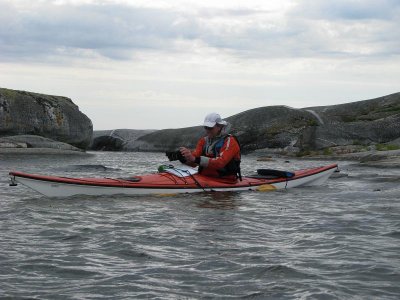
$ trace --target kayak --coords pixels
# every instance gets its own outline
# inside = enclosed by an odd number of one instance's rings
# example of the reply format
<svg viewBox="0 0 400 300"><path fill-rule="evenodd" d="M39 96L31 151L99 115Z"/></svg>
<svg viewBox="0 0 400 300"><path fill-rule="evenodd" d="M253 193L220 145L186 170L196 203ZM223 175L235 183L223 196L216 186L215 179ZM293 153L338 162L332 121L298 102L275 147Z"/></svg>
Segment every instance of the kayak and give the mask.
<svg viewBox="0 0 400 300"><path fill-rule="evenodd" d="M133 195L147 195L151 194L162 195L204 192L251 191L269 191L304 186L315 186L323 184L337 168L337 164L330 165L295 171L294 173L280 171L268 172L259 172L259 174L252 176L245 176L240 180L233 181L222 178L214 178L205 176L198 174L196 169L187 167L185 168L176 168L172 166L166 166L159 168L159 172L140 176L134 176L123 178L76 178L52 176L25 173L14 171L9 173L11 181L10 186L15 186L20 183L48 197L66 197L76 195L114 195L118 194Z"/></svg>

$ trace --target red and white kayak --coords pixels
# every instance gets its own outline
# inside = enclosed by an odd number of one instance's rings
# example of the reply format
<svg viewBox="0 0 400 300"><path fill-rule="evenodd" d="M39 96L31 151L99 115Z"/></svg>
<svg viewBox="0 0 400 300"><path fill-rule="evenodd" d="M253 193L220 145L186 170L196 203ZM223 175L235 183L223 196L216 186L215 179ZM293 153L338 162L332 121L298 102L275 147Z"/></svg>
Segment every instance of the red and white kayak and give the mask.
<svg viewBox="0 0 400 300"><path fill-rule="evenodd" d="M262 191L266 191L297 187L302 186L314 186L323 184L337 168L337 164L330 165L302 170L295 171L293 178L281 177L271 178L271 176L246 176L234 182L220 178L213 178L200 175L195 169L189 168L182 169L178 168L167 168L161 172L157 173L139 176L134 176L126 178L75 178L51 176L24 173L15 171L9 173L11 180L10 186L14 186L20 183L48 197L66 197L76 195L113 195L117 194L134 195L159 194L160 195L186 193L192 193L208 191L246 191L251 190Z"/></svg>

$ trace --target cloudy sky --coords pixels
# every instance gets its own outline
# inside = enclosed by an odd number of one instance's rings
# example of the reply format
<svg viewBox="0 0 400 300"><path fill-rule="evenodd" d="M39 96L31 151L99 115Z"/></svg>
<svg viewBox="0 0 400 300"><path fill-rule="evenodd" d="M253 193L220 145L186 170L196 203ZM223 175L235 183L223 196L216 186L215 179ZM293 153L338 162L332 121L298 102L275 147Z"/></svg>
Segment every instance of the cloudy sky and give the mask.
<svg viewBox="0 0 400 300"><path fill-rule="evenodd" d="M117 128L150 129L174 128L199 125L208 112L218 112L225 117L256 107L275 105L286 105L298 108L310 106L329 105L373 98L400 91L400 0L152 0L0 0L0 87L64 96L71 98L92 121L95 129L113 129Z"/></svg>

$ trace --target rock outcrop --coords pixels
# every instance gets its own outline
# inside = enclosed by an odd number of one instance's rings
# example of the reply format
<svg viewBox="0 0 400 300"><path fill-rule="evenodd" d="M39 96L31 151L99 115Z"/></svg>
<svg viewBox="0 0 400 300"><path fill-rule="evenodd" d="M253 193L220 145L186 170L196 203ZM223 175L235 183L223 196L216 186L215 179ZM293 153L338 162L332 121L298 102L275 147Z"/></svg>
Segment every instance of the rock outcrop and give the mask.
<svg viewBox="0 0 400 300"><path fill-rule="evenodd" d="M230 132L237 136L243 147L244 152L266 147L277 148L291 147L297 140L298 135L307 127L316 123L315 116L309 112L284 106L273 106L254 109L232 116L226 119L230 124L231 128ZM141 131L139 135L137 130L125 130L124 134L121 134L121 130L116 130L111 134L108 132L95 132L96 137L93 140L91 149L102 149L96 146L100 140L116 150L135 151L161 151L174 150L181 146L185 146L189 148L194 148L198 140L204 133L202 126L187 127L189 128L159 130L148 133ZM134 138L127 139L126 136L130 131Z"/></svg>
<svg viewBox="0 0 400 300"><path fill-rule="evenodd" d="M263 107L249 110L227 118L231 126L230 132L238 137L244 153L255 150L263 149L267 152L293 154L311 151L322 151L326 149L336 149L343 152L350 151L359 151L363 147L380 144L400 145L400 92L387 96L373 99L338 105L297 109L285 106L275 106ZM132 151L164 151L176 149L180 146L195 147L197 140L205 133L201 125L187 128L158 130L150 133L134 130L125 130L122 134L118 131L99 134L94 140L97 144L110 145L113 150ZM343 146L351 147L345 150Z"/></svg>
<svg viewBox="0 0 400 300"><path fill-rule="evenodd" d="M299 136L305 129L318 123L315 116L307 110L297 109L285 106L270 106L268 107L263 107L246 111L226 119L232 124L232 133L236 135L241 143L244 150L249 151L265 148L281 149L286 148L293 148Z"/></svg>
<svg viewBox="0 0 400 300"><path fill-rule="evenodd" d="M58 96L47 95L15 90L0 88L0 137L19 135L33 135L40 136L60 142L66 143L85 150L92 140L93 126L91 120L84 114L80 112L78 107L69 98Z"/></svg>
<svg viewBox="0 0 400 300"><path fill-rule="evenodd" d="M156 130L141 130L119 129L115 130L108 130L94 131L92 141L89 147L90 150L113 151L135 151L137 147L136 148L137 139L144 135L149 134Z"/></svg>
<svg viewBox="0 0 400 300"><path fill-rule="evenodd" d="M262 148L284 148L291 147L295 144L300 133L306 128L317 123L315 116L311 113L304 110L291 108L286 106L273 106L254 109L226 118L231 127L229 132L237 136L242 146L242 150L244 153ZM132 150L137 151L163 151L176 149L180 146L185 146L189 148L194 148L198 140L204 133L202 126L197 126L179 129L169 129L161 130L139 137L132 146Z"/></svg>
<svg viewBox="0 0 400 300"><path fill-rule="evenodd" d="M318 126L312 126L303 131L296 145L303 149L321 149L329 147L357 144L365 145L387 143L397 144L397 141L400 137L400 93L394 94L370 100L361 101L331 106L306 108L306 110L311 111L318 117L319 121Z"/></svg>
<svg viewBox="0 0 400 300"><path fill-rule="evenodd" d="M11 136L5 137L0 138L0 148L42 148L53 149L73 151L84 151L80 149L69 144L52 140L51 139L33 135L19 135L15 136Z"/></svg>
<svg viewBox="0 0 400 300"><path fill-rule="evenodd" d="M204 133L202 127L197 126L195 127L191 127L179 129L169 129L159 130L150 134L142 136L138 138L132 148L136 151L172 151L177 149L181 146L185 146L191 148L195 147L197 141Z"/></svg>

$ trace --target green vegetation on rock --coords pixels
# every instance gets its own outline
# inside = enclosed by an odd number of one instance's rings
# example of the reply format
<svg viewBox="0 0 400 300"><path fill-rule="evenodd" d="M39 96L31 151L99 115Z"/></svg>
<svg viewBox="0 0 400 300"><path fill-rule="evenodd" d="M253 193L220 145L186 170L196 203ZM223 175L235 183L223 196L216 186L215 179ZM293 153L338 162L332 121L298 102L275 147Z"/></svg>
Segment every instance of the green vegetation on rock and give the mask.
<svg viewBox="0 0 400 300"><path fill-rule="evenodd" d="M387 151L396 150L400 149L400 146L396 145L388 144L376 144L375 147L377 151Z"/></svg>

